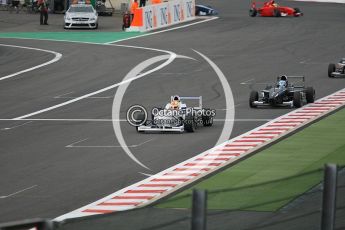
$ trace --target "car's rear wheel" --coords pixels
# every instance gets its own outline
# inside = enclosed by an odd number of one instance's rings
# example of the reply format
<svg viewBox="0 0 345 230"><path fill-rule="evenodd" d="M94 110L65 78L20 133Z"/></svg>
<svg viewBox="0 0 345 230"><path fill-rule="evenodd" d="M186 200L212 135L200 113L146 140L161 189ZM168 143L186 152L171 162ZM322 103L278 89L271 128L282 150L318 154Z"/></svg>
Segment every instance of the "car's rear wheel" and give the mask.
<svg viewBox="0 0 345 230"><path fill-rule="evenodd" d="M331 63L330 65L329 63L328 70L328 77L332 78L333 77L332 73L335 72L335 64Z"/></svg>
<svg viewBox="0 0 345 230"><path fill-rule="evenodd" d="M249 99L249 105L251 108L255 108L258 106L253 102L258 101L259 95L257 91L251 91Z"/></svg>
<svg viewBox="0 0 345 230"><path fill-rule="evenodd" d="M187 114L184 122L184 129L188 132L194 132L195 130L195 123L194 118L192 114Z"/></svg>
<svg viewBox="0 0 345 230"><path fill-rule="evenodd" d="M281 12L277 9L274 9L273 13L274 17L280 17L281 16Z"/></svg>
<svg viewBox="0 0 345 230"><path fill-rule="evenodd" d="M257 14L257 10L255 8L251 8L249 11L249 16L251 17L255 17Z"/></svg>
<svg viewBox="0 0 345 230"><path fill-rule="evenodd" d="M313 87L307 87L306 90L306 99L307 103L313 103L315 100L315 91Z"/></svg>
<svg viewBox="0 0 345 230"><path fill-rule="evenodd" d="M293 99L293 103L294 107L298 108L302 107L302 103L301 94L300 92L294 92Z"/></svg>

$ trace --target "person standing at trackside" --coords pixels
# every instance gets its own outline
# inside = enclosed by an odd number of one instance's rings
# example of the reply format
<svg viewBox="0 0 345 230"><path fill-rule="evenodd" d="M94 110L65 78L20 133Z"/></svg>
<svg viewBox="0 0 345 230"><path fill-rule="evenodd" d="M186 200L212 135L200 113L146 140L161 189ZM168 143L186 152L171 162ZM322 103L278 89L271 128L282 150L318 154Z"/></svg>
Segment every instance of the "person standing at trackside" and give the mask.
<svg viewBox="0 0 345 230"><path fill-rule="evenodd" d="M40 25L48 25L48 11L47 0L38 0L38 2L37 2L40 12Z"/></svg>
<svg viewBox="0 0 345 230"><path fill-rule="evenodd" d="M139 0L133 0L132 4L131 5L130 11L131 17L131 22L133 20L135 12L135 10L139 8L138 1Z"/></svg>
<svg viewBox="0 0 345 230"><path fill-rule="evenodd" d="M145 7L146 4L146 0L140 0L139 8L140 7Z"/></svg>

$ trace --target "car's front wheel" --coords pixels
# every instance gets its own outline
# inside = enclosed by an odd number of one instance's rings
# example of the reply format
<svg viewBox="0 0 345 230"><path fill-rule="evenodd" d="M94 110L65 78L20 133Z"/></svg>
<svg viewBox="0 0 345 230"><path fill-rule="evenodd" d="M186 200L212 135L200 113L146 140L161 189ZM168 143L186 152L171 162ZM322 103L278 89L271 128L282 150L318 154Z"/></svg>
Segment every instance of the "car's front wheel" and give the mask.
<svg viewBox="0 0 345 230"><path fill-rule="evenodd" d="M257 106L256 104L255 106L255 101L258 101L259 95L257 91L251 91L249 99L249 106L252 108L256 108Z"/></svg>
<svg viewBox="0 0 345 230"><path fill-rule="evenodd" d="M331 63L330 65L329 63L328 70L328 77L332 78L333 77L332 73L335 72L335 64Z"/></svg>
<svg viewBox="0 0 345 230"><path fill-rule="evenodd" d="M255 8L251 8L249 11L249 16L251 17L255 17L257 14L257 10Z"/></svg>
<svg viewBox="0 0 345 230"><path fill-rule="evenodd" d="M313 103L315 100L315 91L313 87L307 87L306 92L306 99L307 103Z"/></svg>

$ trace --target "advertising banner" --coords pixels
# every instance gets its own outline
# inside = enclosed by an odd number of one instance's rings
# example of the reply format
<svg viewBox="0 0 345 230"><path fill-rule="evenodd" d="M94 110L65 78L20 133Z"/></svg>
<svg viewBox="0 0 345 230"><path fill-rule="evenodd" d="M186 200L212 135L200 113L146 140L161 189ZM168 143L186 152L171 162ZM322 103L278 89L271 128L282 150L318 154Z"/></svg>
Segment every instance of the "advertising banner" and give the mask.
<svg viewBox="0 0 345 230"><path fill-rule="evenodd" d="M195 19L195 0L171 0L171 1L159 4L149 5L150 6L143 7L142 16L143 21L142 26L139 30L144 32L145 31L162 28L165 27Z"/></svg>

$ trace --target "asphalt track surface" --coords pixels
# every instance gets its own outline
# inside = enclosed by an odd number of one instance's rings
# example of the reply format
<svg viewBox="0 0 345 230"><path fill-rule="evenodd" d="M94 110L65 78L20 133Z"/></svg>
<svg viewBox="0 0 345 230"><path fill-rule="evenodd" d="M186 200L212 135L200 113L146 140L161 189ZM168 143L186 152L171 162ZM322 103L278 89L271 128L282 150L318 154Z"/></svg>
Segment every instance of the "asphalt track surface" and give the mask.
<svg viewBox="0 0 345 230"><path fill-rule="evenodd" d="M231 136L236 136L262 124L266 121L288 112L292 109L250 109L248 105L249 85L240 84L254 78L256 82L272 82L278 74L305 75L308 83L316 89L316 97L320 98L345 87L344 79L328 79L326 66L344 55L344 6L340 4L289 2L285 4L300 7L306 16L299 18L249 18L248 13L249 2L240 0L228 1L205 1L221 11L220 19L206 23L168 32L126 41L119 44L157 48L196 58L198 61L179 59L159 71L132 82L125 93L121 108L121 117L124 118L126 110L130 105L141 104L150 107L164 105L172 95L203 96L205 106L217 109L217 119L224 119L225 100L221 85L214 71L192 49L199 51L215 62L227 77L234 95L236 119L247 119L236 121ZM0 125L0 189L0 198L1 222L36 217L53 218L85 205L144 178L142 173L153 174L202 152L215 144L223 127L223 122L216 122L212 128L199 128L197 132L178 135L168 134L139 134L124 121L121 126L127 145L140 145L131 149L135 156L151 170L145 169L133 162L118 145L111 122L107 121L81 121L61 120L17 121L1 120ZM147 59L165 53L132 48L48 41L0 39L0 43L52 50L63 55L60 61L42 68L0 82L0 119L9 119L28 114L95 91L121 81L134 66ZM36 119L111 119L112 99L115 89L81 101L30 117ZM54 55L41 52L0 46L1 76L50 60ZM78 147L66 147L76 142Z"/></svg>

